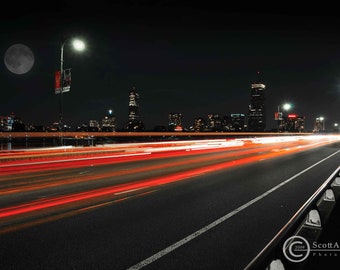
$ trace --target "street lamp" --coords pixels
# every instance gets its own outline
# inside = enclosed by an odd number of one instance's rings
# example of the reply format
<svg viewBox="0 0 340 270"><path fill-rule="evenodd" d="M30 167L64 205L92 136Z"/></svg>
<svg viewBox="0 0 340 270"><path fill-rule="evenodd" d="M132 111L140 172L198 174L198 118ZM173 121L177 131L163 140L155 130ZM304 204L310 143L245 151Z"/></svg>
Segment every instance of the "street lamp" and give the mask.
<svg viewBox="0 0 340 270"><path fill-rule="evenodd" d="M64 48L65 44L70 40L68 39L66 39L61 45L60 64L60 102L59 121L59 131L62 131L63 127L63 101L64 83L64 72L63 68L64 56ZM73 48L77 51L82 51L85 49L85 45L84 42L78 39L73 39L72 42Z"/></svg>
<svg viewBox="0 0 340 270"><path fill-rule="evenodd" d="M321 116L320 118L319 116L319 119L322 123L322 130L325 131L325 118Z"/></svg>
<svg viewBox="0 0 340 270"><path fill-rule="evenodd" d="M283 116L283 112L280 111L280 105L278 105L277 112L278 127L278 131L280 131L280 127L282 124ZM292 105L290 103L286 103L282 105L283 110L287 111L291 109Z"/></svg>
<svg viewBox="0 0 340 270"><path fill-rule="evenodd" d="M317 117L316 119L314 131L317 132L319 132L321 128L320 127L322 123L322 131L325 131L325 118L321 116L322 117Z"/></svg>
<svg viewBox="0 0 340 270"><path fill-rule="evenodd" d="M286 104L283 104L283 109L287 111L291 109L292 105L288 103L284 103Z"/></svg>

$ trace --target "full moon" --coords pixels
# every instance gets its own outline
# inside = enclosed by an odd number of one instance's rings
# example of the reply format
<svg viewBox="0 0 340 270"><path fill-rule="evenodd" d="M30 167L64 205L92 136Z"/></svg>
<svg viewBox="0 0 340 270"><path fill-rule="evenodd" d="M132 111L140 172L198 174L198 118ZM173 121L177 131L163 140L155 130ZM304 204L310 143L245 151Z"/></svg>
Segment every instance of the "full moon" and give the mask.
<svg viewBox="0 0 340 270"><path fill-rule="evenodd" d="M34 55L31 49L27 46L23 44L14 44L7 49L4 56L4 62L8 70L16 74L22 74L26 73L32 69L34 62Z"/></svg>

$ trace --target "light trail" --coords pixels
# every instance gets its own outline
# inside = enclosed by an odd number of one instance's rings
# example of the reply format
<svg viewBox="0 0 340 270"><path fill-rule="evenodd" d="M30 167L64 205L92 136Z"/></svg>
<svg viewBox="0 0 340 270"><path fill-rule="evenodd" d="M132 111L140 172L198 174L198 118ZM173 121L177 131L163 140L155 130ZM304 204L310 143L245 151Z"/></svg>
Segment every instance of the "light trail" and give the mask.
<svg viewBox="0 0 340 270"><path fill-rule="evenodd" d="M288 183L294 180L298 177L324 161L339 153L340 149L329 156L315 163L277 185L268 190L262 194L245 203L232 211L226 214L203 227L178 241L171 245L163 249L147 258L128 268L127 270L138 270L156 261L162 257L172 252L182 246L191 241L229 219L240 212L246 209L252 205L266 197Z"/></svg>
<svg viewBox="0 0 340 270"><path fill-rule="evenodd" d="M222 160L238 157L239 159L241 156L245 157L252 154L256 154L260 151L271 151L271 147L266 146L266 147L244 150L240 153L223 153L216 156L193 157L196 158L182 161L178 161L168 162L163 164L139 167L132 169L120 171L112 171L105 173L97 173L95 176L91 175L80 175L75 178L66 178L62 176L52 178L54 179L47 178L40 180L36 180L32 184L32 180L28 179L25 181L21 180L11 185L11 188L2 188L0 191L0 195L10 194L17 192L24 192L46 188L49 188L58 186L67 185L83 182L92 181L102 179L134 174L150 171L154 172L157 171L163 171L168 168L176 167L178 170L185 165L189 165L193 166L196 164L206 162L206 163L214 161L219 163ZM11 183L15 178L9 178L0 179L0 187L2 186L4 181ZM182 156L193 156L198 153L183 152ZM165 157L171 157L168 153ZM208 152L212 154L213 150ZM158 155L157 158L161 158ZM54 181L51 184L50 181Z"/></svg>
<svg viewBox="0 0 340 270"><path fill-rule="evenodd" d="M248 163L271 157L274 154L267 154L265 155L260 155L227 162L215 165L208 166L203 168L195 169L170 175L155 178L147 180L138 181L131 183L111 187L88 191L74 194L41 200L19 205L0 209L0 219L8 217L53 207L72 203L101 196L118 194L120 193L138 189L139 190L184 180L190 178L230 167Z"/></svg>
<svg viewBox="0 0 340 270"><path fill-rule="evenodd" d="M70 209L69 211L60 213L55 213L52 215L37 217L33 220L29 220L23 223L11 224L11 226L0 228L0 235L27 228L33 226L35 226L50 222L84 213L88 211L94 210L98 208L103 207L131 199L137 197L141 197L155 192L158 190L152 190L137 194L134 194L120 198L116 198L116 199L100 203L93 205L80 207L76 209Z"/></svg>
<svg viewBox="0 0 340 270"><path fill-rule="evenodd" d="M66 178L62 176L58 177L48 178L47 177L42 180L36 180L32 183L30 177L25 176L21 181L12 182L17 178L9 177L0 179L0 189L2 186L1 195L9 194L17 192L24 192L46 188L48 188L96 180L107 178L111 178L125 175L141 173L142 172L162 170L173 167L179 169L185 165L189 165L193 166L196 164L206 162L207 164L212 161L217 162L228 159L237 157L240 158L241 156L246 157L247 155L256 154L259 152L272 151L272 146L252 145L248 144L242 148L242 152L229 152L207 157L196 157L197 151L196 153L190 152L185 152L158 153L158 155L149 158L155 159L164 157L168 158L172 156L176 157L193 155L195 159L180 161L169 162L165 164L139 167L132 169L121 171L111 171L107 173L98 173L94 176L90 175L79 175L75 178ZM199 149L191 149L196 151L201 150L200 153L217 153L222 149L210 148L212 149L201 148ZM78 166L78 162L88 161L88 157L84 159L72 159L72 164L70 165L74 168ZM96 161L91 159L91 166L98 165L104 165L99 157ZM117 160L109 161L109 164L117 164ZM79 166L88 166L88 163L81 163ZM281 147L285 147L287 144L281 143ZM283 151L279 149L275 149L276 152ZM57 170L60 168L55 166L53 169ZM30 171L33 172L36 168L35 166L33 171L31 166ZM41 167L39 166L37 168L41 172ZM66 165L61 167L65 169ZM34 175L35 178L40 175ZM133 154L130 158L135 157ZM49 166L47 169L52 170ZM7 188L6 189L6 185L11 187Z"/></svg>
<svg viewBox="0 0 340 270"><path fill-rule="evenodd" d="M273 141L267 137L265 141L244 139L240 145L238 142L230 146L225 140L210 142L205 145L202 141L187 148L178 149L171 151L168 145L156 144L157 151L150 153L150 144L138 147L142 153L149 153L145 156L134 155L104 159L100 157L85 158L75 159L58 167L50 167L46 173L33 174L31 180L20 180L26 173L30 174L29 170L23 170L20 174L7 176L5 172L0 180L0 195L14 195L19 198L26 192L40 190L46 194L43 199L28 199L0 208L0 233L8 231L11 226L17 228L24 227L28 224L34 224L34 220L49 220L50 215L67 216L61 213L71 212L75 213L76 209L95 209L109 204L113 201L117 202L138 194L145 194L165 185L186 180L216 171L286 155L291 154L339 141L339 137L334 138L318 136L312 139L298 138L278 141L276 137ZM127 170L119 171L112 170L91 175L85 174L79 174L75 177L58 175L59 170L71 169L92 164L99 166L106 164L118 164L123 162L135 167ZM89 188L72 193L68 187L77 183L87 184L91 181L111 179L105 185ZM140 166L138 162L147 159L161 160L161 164ZM64 188L64 194L52 195L48 189L59 186ZM135 175L135 179L124 183L117 176ZM140 173L153 172L154 177L146 177ZM39 180L33 179L38 175L45 176ZM39 166L34 168L35 172L40 171ZM186 158L182 160L171 159L180 157ZM26 166L26 169L38 164ZM13 187L8 187L13 180ZM166 152L158 151L160 149Z"/></svg>
<svg viewBox="0 0 340 270"><path fill-rule="evenodd" d="M216 147L216 140L208 140L207 142L203 141L175 142L170 143L174 146L169 146L169 143L154 143L150 144L146 143L140 144L127 144L125 147L125 151L115 155L103 154L100 150L99 154L96 149L91 156L83 156L78 153L78 157L68 156L65 152L61 160L59 154L56 156L47 160L40 161L38 158L33 161L29 158L29 162L24 160L11 162L11 161L0 164L0 175L16 174L23 170L24 172L31 171L56 169L72 167L73 168L93 165L94 162L97 165L110 164L120 162L143 160L153 158L160 158L164 157L186 155L183 151L189 151L194 149L198 150L203 150L211 151L215 148L218 152L224 148L237 147L242 147L243 144L237 143L237 146L233 143L228 143L224 140L220 140L219 147ZM208 147L203 147L202 144L213 141L215 144ZM151 154L159 154L151 157L142 157ZM137 156L142 156L138 158L134 158ZM178 146L178 144L185 144L183 145ZM198 145L202 148L198 149Z"/></svg>
<svg viewBox="0 0 340 270"><path fill-rule="evenodd" d="M340 140L340 136L333 136L329 135L325 136L317 135L319 136L293 136L271 137L258 138L228 139L200 140L159 142L147 143L133 143L112 145L104 147L93 147L89 150L86 148L69 148L71 147L53 149L49 148L43 148L46 150L21 150L19 155L16 151L3 154L0 158L0 173L9 173L12 169L17 170L23 166L39 164L41 170L43 164L59 163L83 160L122 158L136 155L140 155L158 152L176 152L184 150L188 151L195 150L208 150L235 147L233 148L241 147L248 144L256 144L281 143L294 141L304 143L311 140L318 141L330 141ZM50 169L50 165L46 168ZM26 162L28 161L35 160L31 162Z"/></svg>
<svg viewBox="0 0 340 270"><path fill-rule="evenodd" d="M255 155L236 158L228 161L206 166L201 168L197 168L171 174L153 178L136 181L130 183L101 188L93 190L81 192L74 194L64 195L21 204L0 209L0 218L4 218L24 214L35 211L73 203L103 196L110 195L115 195L124 192L128 192L132 190L140 190L180 181L204 174L231 167L238 166L249 163L279 156L285 154L301 151L300 145L292 147L288 150L279 152L278 151ZM321 141L318 145L326 143ZM167 166L174 166L174 164L170 164ZM315 147L314 143L311 147Z"/></svg>

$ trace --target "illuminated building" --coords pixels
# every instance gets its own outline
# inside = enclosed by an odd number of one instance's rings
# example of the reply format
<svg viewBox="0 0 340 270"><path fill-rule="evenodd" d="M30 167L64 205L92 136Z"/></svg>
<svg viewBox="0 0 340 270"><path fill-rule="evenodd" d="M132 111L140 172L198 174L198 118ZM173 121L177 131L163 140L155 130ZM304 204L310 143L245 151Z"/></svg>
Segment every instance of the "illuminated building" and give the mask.
<svg viewBox="0 0 340 270"><path fill-rule="evenodd" d="M169 122L168 123L168 130L171 131L183 131L182 120L182 114L180 113L169 113L168 118Z"/></svg>
<svg viewBox="0 0 340 270"><path fill-rule="evenodd" d="M100 126L97 120L89 120L88 131L92 132L96 132L100 130Z"/></svg>
<svg viewBox="0 0 340 270"><path fill-rule="evenodd" d="M295 114L288 114L287 116L283 116L279 128L279 132L303 132L304 130L304 128L305 116L303 116Z"/></svg>
<svg viewBox="0 0 340 270"><path fill-rule="evenodd" d="M266 127L265 106L265 90L266 86L262 83L260 79L258 78L256 82L252 84L251 85L251 95L249 108L248 115L248 130L251 131L258 132L265 131Z"/></svg>
<svg viewBox="0 0 340 270"><path fill-rule="evenodd" d="M18 132L27 130L25 125L19 117L15 116L16 115L12 112L9 116L0 116L0 131L13 131Z"/></svg>
<svg viewBox="0 0 340 270"><path fill-rule="evenodd" d="M14 120L11 116L0 116L0 131L12 131L12 128Z"/></svg>
<svg viewBox="0 0 340 270"><path fill-rule="evenodd" d="M239 113L234 113L224 116L222 126L223 124L223 131L234 131L238 132L245 131L246 127L245 120L246 119L245 114Z"/></svg>
<svg viewBox="0 0 340 270"><path fill-rule="evenodd" d="M197 117L199 118L195 118L194 123L193 130L197 132L204 131L206 123L205 125L205 119L201 117Z"/></svg>
<svg viewBox="0 0 340 270"><path fill-rule="evenodd" d="M126 128L129 131L140 131L144 130L144 125L140 118L139 109L139 93L137 92L135 87L132 87L132 88L129 93L129 109L128 122Z"/></svg>
<svg viewBox="0 0 340 270"><path fill-rule="evenodd" d="M222 131L222 119L221 119L219 114L217 113L213 113L215 114L210 114L206 117L208 118L207 123L207 129L211 131Z"/></svg>
<svg viewBox="0 0 340 270"><path fill-rule="evenodd" d="M112 110L108 110L108 114L102 119L101 128L102 131L107 132L112 132L116 131L116 119L115 115L114 115Z"/></svg>

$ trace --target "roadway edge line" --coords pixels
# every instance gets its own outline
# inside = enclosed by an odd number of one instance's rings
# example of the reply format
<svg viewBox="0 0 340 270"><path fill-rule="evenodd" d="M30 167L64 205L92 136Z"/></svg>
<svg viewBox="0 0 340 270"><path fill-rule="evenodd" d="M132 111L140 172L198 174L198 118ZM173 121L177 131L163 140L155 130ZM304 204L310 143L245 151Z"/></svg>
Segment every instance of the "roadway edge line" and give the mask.
<svg viewBox="0 0 340 270"><path fill-rule="evenodd" d="M332 154L310 166L300 172L289 178L277 185L265 192L261 195L251 200L225 215L202 228L189 235L169 246L154 254L140 262L126 269L129 270L136 270L148 265L185 244L194 239L213 228L222 223L243 210L247 208L251 205L267 196L281 187L285 185L306 172L330 158L339 153L340 153L340 149Z"/></svg>

